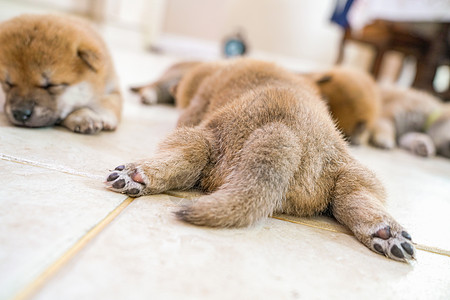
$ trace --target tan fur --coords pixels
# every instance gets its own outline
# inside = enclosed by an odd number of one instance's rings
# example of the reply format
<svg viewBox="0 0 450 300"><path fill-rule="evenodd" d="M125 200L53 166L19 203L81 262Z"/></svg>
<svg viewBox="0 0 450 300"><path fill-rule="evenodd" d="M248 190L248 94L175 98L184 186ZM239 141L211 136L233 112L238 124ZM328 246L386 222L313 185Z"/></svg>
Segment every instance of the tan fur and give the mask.
<svg viewBox="0 0 450 300"><path fill-rule="evenodd" d="M383 209L384 193L382 185L371 172L357 162L349 153L345 142L336 128L316 87L309 79L300 77L270 63L243 59L215 65L216 71L204 77L179 121L178 128L161 145L155 156L147 160L118 167L107 177L107 186L113 190L135 196L158 193L173 189L188 189L196 187L207 193L192 204L184 207L175 214L181 219L194 224L220 227L247 226L278 211L300 216L310 216L329 211L342 223L348 226L359 240L372 250L379 251L394 259L405 260L413 257L413 246L405 239L406 231ZM189 87L187 81L197 77L192 74L183 77L176 92L176 98L185 93L182 87ZM402 242L411 254L402 250Z"/></svg>
<svg viewBox="0 0 450 300"><path fill-rule="evenodd" d="M103 130L114 130L119 122L122 104L122 99L111 58L103 41L87 22L74 17L58 15L23 15L0 24L0 80L6 94L5 111L10 121L15 125L31 127L49 126L60 123L71 130L83 133L93 133Z"/></svg>
<svg viewBox="0 0 450 300"><path fill-rule="evenodd" d="M373 78L366 72L355 69L343 67L336 67L328 71L300 75L315 81L329 107L333 117L339 128L350 142L355 145L367 143L372 129L380 113L381 99L378 88ZM223 62L206 63L196 62L182 62L173 65L156 81L144 86L131 88L131 90L140 94L142 102L146 104L167 103L175 104L179 108L185 109L194 97L201 82L223 64ZM179 83L185 85L179 89L182 93L174 95ZM185 123L183 116L179 123Z"/></svg>
<svg viewBox="0 0 450 300"><path fill-rule="evenodd" d="M425 156L431 156L436 152L441 155L446 157L450 157L450 105L444 103L439 99L429 94L419 90L411 88L405 88L394 86L380 86L383 104L381 116L374 127L371 140L374 145L382 148L391 149L399 142L400 146L418 155ZM432 122L429 125L430 117Z"/></svg>
<svg viewBox="0 0 450 300"><path fill-rule="evenodd" d="M183 76L189 72L189 71L202 63L195 61L187 61L185 62L180 62L170 66L161 76L159 79L149 84L141 86L132 87L131 91L139 94L141 98L142 103L147 104L175 104L174 94L178 84ZM188 104L180 100L178 106L181 108L185 108Z"/></svg>
<svg viewBox="0 0 450 300"><path fill-rule="evenodd" d="M346 67L336 67L325 72L315 73L307 75L316 81L324 98L327 102L330 109L331 113L339 128L350 142L356 145L368 142L370 131L379 115L381 103L380 94L375 81L368 73L360 70Z"/></svg>
<svg viewBox="0 0 450 300"><path fill-rule="evenodd" d="M200 63L189 69L184 76L180 78L180 81L175 91L176 106L183 109L188 107L191 101L197 94L200 86L206 78L213 74L225 64L224 62L218 61L220 62Z"/></svg>

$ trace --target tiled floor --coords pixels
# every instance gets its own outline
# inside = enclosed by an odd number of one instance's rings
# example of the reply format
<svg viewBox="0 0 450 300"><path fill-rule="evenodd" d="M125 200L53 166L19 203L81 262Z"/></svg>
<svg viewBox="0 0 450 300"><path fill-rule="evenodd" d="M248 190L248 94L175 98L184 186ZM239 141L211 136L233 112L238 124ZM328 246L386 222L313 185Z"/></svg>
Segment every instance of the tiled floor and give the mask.
<svg viewBox="0 0 450 300"><path fill-rule="evenodd" d="M355 148L354 154L377 173L386 186L389 194L388 210L408 229L422 249L429 247L445 250L440 254L419 249L416 262L410 265L391 261L366 249L341 226L326 218L301 219L284 216L279 219L271 218L245 229L214 229L191 226L177 221L171 213L183 199L168 195L141 197L133 201L125 196L105 190L102 182L109 169L122 163L146 157L154 150L157 142L173 129L178 113L174 108L161 106L151 107L140 106L137 98L125 92L125 108L123 121L117 132L88 136L71 133L63 128L25 129L11 126L0 112L0 173L3 180L0 190L0 299L177 299L428 299L450 299L450 257L446 256L450 250L450 161L441 158L419 159L401 151L386 152L370 148ZM130 84L146 82L156 77L174 58L147 54L117 51L114 56L125 87ZM187 198L189 194L175 194Z"/></svg>

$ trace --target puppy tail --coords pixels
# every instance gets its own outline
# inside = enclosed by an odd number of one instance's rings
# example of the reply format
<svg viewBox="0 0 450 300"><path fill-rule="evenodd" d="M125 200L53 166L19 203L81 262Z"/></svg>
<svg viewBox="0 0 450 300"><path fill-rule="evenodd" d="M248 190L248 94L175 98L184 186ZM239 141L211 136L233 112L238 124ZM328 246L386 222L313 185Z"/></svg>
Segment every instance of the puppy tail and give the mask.
<svg viewBox="0 0 450 300"><path fill-rule="evenodd" d="M185 206L174 214L180 219L193 224L215 227L240 227L250 225L263 218L271 215L275 211L280 208L291 179L298 168L300 161L300 144L296 136L284 125L280 123L270 123L252 133L236 157L230 164L232 169L224 184L214 193L198 198L193 204Z"/></svg>

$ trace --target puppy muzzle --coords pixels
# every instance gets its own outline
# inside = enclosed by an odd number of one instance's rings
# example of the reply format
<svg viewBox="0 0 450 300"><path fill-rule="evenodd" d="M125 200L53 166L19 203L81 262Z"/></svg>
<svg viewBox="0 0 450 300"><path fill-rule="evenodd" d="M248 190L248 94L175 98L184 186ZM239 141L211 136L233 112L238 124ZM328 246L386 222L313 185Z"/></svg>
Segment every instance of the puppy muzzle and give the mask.
<svg viewBox="0 0 450 300"><path fill-rule="evenodd" d="M33 113L33 107L22 107L12 110L13 118L17 121L23 123L30 119Z"/></svg>
<svg viewBox="0 0 450 300"><path fill-rule="evenodd" d="M14 105L5 105L5 111L11 123L17 126L32 127L44 127L54 125L57 119L53 111L47 108L39 106L34 102L30 101L31 102L26 102L18 103Z"/></svg>
<svg viewBox="0 0 450 300"><path fill-rule="evenodd" d="M11 107L10 113L14 119L15 123L23 124L24 125L27 121L31 119L32 115L33 115L35 103L32 101L27 101Z"/></svg>

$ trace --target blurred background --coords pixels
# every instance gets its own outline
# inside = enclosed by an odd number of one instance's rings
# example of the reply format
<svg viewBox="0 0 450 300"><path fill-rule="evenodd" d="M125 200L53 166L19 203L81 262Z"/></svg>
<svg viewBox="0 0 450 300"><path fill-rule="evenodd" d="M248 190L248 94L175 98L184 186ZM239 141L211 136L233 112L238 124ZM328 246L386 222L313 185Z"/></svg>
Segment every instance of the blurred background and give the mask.
<svg viewBox="0 0 450 300"><path fill-rule="evenodd" d="M25 13L63 12L79 15L92 20L97 25L113 51L121 49L143 51L177 56L181 59L201 59L208 60L242 54L257 58L281 61L286 67L302 72L328 68L336 63L358 67L369 71L380 81L388 81L407 86L412 85L429 91L445 99L450 100L449 90L450 72L449 66L450 40L449 28L450 16L450 0L324 0L318 1L300 0L64 0L0 0L0 21Z"/></svg>

